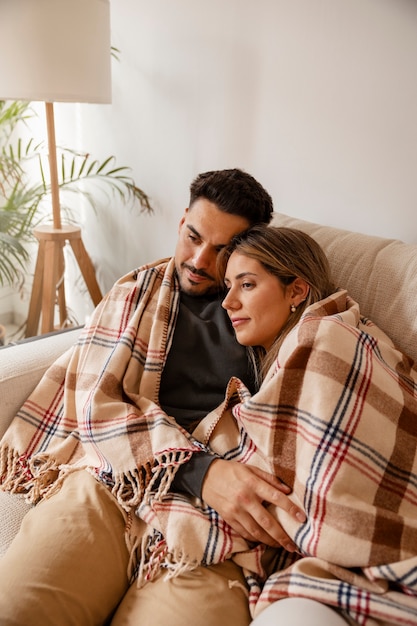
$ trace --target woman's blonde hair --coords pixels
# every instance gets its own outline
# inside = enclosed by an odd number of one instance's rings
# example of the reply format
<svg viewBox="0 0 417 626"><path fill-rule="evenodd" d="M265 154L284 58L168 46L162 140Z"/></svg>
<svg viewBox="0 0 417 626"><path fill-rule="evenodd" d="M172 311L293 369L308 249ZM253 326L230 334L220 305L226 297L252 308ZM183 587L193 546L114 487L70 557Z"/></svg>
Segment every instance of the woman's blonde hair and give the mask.
<svg viewBox="0 0 417 626"><path fill-rule="evenodd" d="M256 371L258 382L262 380L269 368L276 358L280 347L285 337L298 322L305 309L310 305L326 297L335 291L327 258L323 250L315 240L303 231L293 228L256 225L234 237L228 246L219 253L218 262L218 268L222 280L225 274L227 263L232 253L236 252L256 260L271 274L277 277L285 289L298 277L304 280L309 285L309 291L305 300L299 304L295 312L291 313L286 323L271 348L265 355L260 348L249 349Z"/></svg>

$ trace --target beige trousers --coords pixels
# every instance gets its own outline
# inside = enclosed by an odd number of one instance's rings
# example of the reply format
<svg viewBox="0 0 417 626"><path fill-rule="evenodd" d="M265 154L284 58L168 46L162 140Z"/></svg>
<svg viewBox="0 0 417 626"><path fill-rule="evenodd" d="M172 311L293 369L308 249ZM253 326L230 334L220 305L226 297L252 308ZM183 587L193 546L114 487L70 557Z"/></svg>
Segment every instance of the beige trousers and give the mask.
<svg viewBox="0 0 417 626"><path fill-rule="evenodd" d="M230 562L207 568L200 567L190 574L166 581L163 575L139 590L135 584L129 588L126 574L129 556L125 541L126 515L107 489L86 472L81 470L67 477L60 491L38 505L25 516L19 533L0 562L0 626L91 626L95 625L130 626L217 626L222 623L232 626L247 626L250 622L245 584L240 568Z"/></svg>

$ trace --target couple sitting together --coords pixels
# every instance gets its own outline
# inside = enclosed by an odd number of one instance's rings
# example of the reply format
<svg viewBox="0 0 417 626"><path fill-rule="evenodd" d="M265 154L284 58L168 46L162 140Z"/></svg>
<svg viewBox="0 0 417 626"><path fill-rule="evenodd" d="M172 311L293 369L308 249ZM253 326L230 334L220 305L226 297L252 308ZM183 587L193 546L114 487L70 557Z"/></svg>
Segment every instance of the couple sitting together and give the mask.
<svg viewBox="0 0 417 626"><path fill-rule="evenodd" d="M360 308L343 288L334 287L326 256L313 238L298 230L271 226L272 198L255 179L239 169L201 173L191 184L190 204L180 222L175 257L142 267L119 280L100 303L76 345L53 364L12 422L1 443L1 483L4 490L23 494L36 505L24 518L21 529L0 563L0 612L2 626L92 624L172 626L228 624L246 626L276 600L308 598L311 617L316 606L326 607L326 624L415 624L417 620L417 372L410 359L395 348L389 338L360 312Z"/></svg>

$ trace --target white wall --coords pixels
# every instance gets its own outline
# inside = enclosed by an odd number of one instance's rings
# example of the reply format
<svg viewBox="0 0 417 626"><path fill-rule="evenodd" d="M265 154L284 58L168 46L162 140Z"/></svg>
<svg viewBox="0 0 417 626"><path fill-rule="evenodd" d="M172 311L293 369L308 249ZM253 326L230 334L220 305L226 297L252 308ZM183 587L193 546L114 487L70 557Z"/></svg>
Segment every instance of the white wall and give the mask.
<svg viewBox="0 0 417 626"><path fill-rule="evenodd" d="M258 178L272 194L276 210L315 221L417 243L417 70L417 4L416 0L170 0L111 0L112 44L121 50L121 62L113 62L113 104L108 106L80 105L68 131L71 142L100 156L115 154L119 164L131 165L136 180L150 195L157 213L152 217L139 217L115 204L112 211L101 209L99 218L88 214L84 239L99 269L99 277L106 289L118 275L141 263L173 253L178 222L188 201L189 182L200 171L236 166L244 168Z"/></svg>

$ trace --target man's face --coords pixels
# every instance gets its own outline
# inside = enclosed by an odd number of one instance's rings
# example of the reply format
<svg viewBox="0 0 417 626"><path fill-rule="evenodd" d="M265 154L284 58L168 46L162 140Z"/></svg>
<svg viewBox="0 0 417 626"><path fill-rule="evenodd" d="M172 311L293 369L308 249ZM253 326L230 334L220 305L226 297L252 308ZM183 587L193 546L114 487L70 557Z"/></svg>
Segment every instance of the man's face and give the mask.
<svg viewBox="0 0 417 626"><path fill-rule="evenodd" d="M233 236L248 228L250 224L248 220L240 216L226 213L218 209L217 205L203 198L198 198L191 207L186 210L179 226L179 235L175 253L175 263L182 291L189 295L199 296L216 292L219 284L216 278L216 262L219 251L228 244Z"/></svg>

